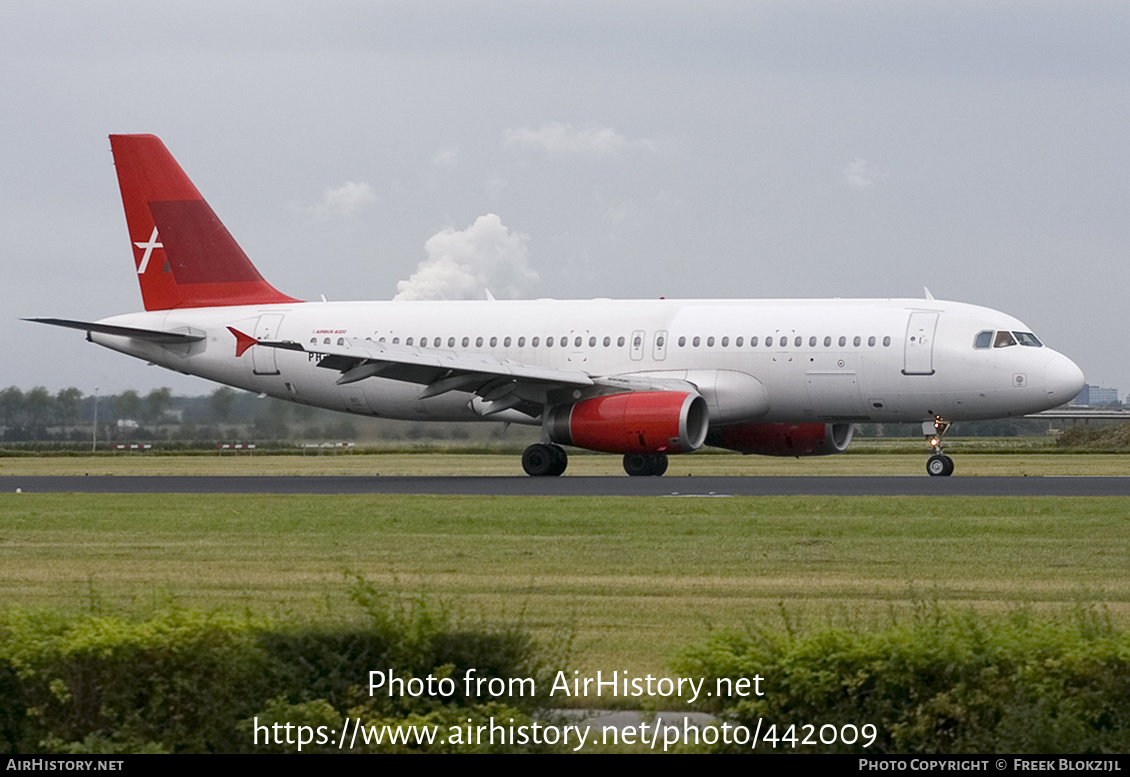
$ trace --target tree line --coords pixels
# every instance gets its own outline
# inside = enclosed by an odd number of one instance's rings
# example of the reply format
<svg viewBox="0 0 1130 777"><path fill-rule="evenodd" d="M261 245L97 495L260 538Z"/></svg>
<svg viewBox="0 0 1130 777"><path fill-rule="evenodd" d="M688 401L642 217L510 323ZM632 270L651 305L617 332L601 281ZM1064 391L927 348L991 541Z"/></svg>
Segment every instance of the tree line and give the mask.
<svg viewBox="0 0 1130 777"><path fill-rule="evenodd" d="M165 386L145 393L129 390L114 394L87 394L73 386L54 393L41 386L26 390L11 386L0 390L0 445L27 443L55 443L70 447L84 443L88 449L93 438L100 443L186 443L193 447L225 442L366 441L468 441L486 444L500 439L505 429L499 424L442 424L400 421L351 415L271 398L260 398L257 394L222 386L203 396L178 396ZM521 431L511 431L504 440L512 442L522 437Z"/></svg>
<svg viewBox="0 0 1130 777"><path fill-rule="evenodd" d="M25 391L14 385L0 390L0 442L65 441L83 441L95 438L106 441L212 440L236 437L281 440L311 433L315 436L342 439L356 439L358 430L354 420L340 414L272 399L259 400L256 395L221 386L210 394L201 396L175 396L169 388L156 388L144 394L133 389L110 395L86 394L73 386L53 393L41 386Z"/></svg>
<svg viewBox="0 0 1130 777"><path fill-rule="evenodd" d="M499 424L444 424L396 421L360 417L270 398L224 386L201 396L177 396L167 387L152 389L145 394L132 389L116 394L87 394L73 386L53 393L41 386L25 391L14 385L0 390L0 443L101 441L106 442L146 442L179 441L199 443L245 440L267 441L316 440L464 440L487 441L500 438L504 430ZM1047 434L1047 422L1022 418L957 424L955 435L1000 437ZM860 424L856 432L858 437L920 437L920 424ZM512 441L521 434L513 432L506 438Z"/></svg>

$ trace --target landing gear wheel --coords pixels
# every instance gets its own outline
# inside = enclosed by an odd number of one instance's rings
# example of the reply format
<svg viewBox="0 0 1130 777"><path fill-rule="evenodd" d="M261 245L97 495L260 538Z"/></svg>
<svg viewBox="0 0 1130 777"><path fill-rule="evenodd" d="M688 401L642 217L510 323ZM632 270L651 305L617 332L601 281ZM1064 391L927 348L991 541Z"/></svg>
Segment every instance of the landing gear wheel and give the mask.
<svg viewBox="0 0 1130 777"><path fill-rule="evenodd" d="M552 476L560 476L565 472L568 462L568 457L565 449L557 445L548 446L554 457L554 464L549 474Z"/></svg>
<svg viewBox="0 0 1130 777"><path fill-rule="evenodd" d="M525 449L522 458L522 465L526 474L535 477L559 475L564 471L565 464L563 456L558 456L552 447L540 443L531 445Z"/></svg>
<svg viewBox="0 0 1130 777"><path fill-rule="evenodd" d="M954 462L949 456L942 454L936 454L929 458L926 467L928 474L932 476L950 476L954 470Z"/></svg>
<svg viewBox="0 0 1130 777"><path fill-rule="evenodd" d="M626 472L629 476L660 476L666 472L668 465L668 458L666 454L625 454L623 458L623 465Z"/></svg>
<svg viewBox="0 0 1130 777"><path fill-rule="evenodd" d="M651 475L652 469L652 465L650 457L644 454L625 454L623 458L623 466L626 473L630 476L647 476Z"/></svg>

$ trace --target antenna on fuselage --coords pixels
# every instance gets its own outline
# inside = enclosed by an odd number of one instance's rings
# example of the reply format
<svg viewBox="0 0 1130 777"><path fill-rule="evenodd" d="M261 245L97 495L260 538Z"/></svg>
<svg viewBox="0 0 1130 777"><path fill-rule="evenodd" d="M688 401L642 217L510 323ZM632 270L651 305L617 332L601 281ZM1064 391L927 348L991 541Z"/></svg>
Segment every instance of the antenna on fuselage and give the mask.
<svg viewBox="0 0 1130 777"><path fill-rule="evenodd" d="M923 287L925 299L930 300L934 300L934 297L928 288L929 287Z"/></svg>

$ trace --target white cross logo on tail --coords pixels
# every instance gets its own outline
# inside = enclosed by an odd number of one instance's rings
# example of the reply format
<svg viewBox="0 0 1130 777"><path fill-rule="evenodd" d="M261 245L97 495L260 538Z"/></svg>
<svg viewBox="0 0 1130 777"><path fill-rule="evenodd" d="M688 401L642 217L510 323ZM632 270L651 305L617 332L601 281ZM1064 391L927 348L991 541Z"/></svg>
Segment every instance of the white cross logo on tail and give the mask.
<svg viewBox="0 0 1130 777"><path fill-rule="evenodd" d="M154 249L157 248L163 248L163 243L157 242L158 234L158 228L154 226L152 234L148 242L134 242L135 246L144 250L142 260L138 268L138 274L144 274Z"/></svg>

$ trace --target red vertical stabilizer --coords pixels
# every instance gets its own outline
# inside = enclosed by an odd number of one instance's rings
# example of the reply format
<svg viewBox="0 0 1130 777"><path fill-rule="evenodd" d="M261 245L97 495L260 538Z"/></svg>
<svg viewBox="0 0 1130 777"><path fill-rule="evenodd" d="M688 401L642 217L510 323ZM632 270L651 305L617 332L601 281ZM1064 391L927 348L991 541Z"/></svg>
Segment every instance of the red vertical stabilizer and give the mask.
<svg viewBox="0 0 1130 777"><path fill-rule="evenodd" d="M111 135L110 139L145 310L163 310L176 308L288 303L298 301L276 290L260 274L159 139L152 135Z"/></svg>

